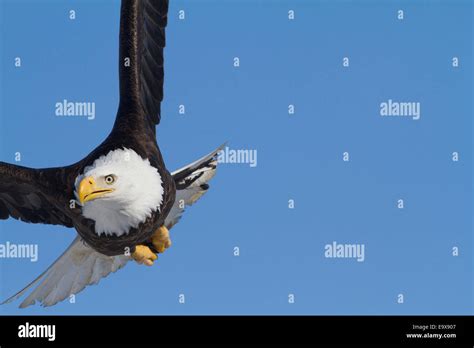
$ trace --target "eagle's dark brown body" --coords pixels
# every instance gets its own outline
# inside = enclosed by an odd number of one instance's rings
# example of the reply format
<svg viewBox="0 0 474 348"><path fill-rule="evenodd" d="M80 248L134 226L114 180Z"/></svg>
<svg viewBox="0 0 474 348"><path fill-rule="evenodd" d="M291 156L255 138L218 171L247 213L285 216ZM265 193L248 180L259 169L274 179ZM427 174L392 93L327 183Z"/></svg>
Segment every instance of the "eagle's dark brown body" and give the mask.
<svg viewBox="0 0 474 348"><path fill-rule="evenodd" d="M34 223L58 224L76 228L80 236L94 249L106 255L117 255L132 252L137 244L147 244L153 232L162 225L175 200L175 182L166 168L157 144L155 128L161 117L160 104L163 98L163 49L165 45L165 28L167 23L168 1L154 0L123 0L121 8L119 65L120 87L120 102L114 126L106 140L81 161L66 167L42 169L32 169L0 162L0 220L11 217ZM85 167L90 165L101 156L120 148L128 148L133 150L157 169L162 179L164 191L161 207L136 228L121 236L99 235L94 231L94 222L82 216L81 206L74 203L75 179L83 173Z"/></svg>
<svg viewBox="0 0 474 348"><path fill-rule="evenodd" d="M157 169L162 179L164 191L163 194L163 201L159 211L152 212L152 215L136 228L130 229L129 233L120 236L108 235L103 234L100 236L94 231L94 222L83 217L80 212L80 207L74 209L78 219L73 220L74 226L83 239L91 246L98 251L107 255L116 255L134 251L136 245L141 244L146 244L152 247L148 240L158 227L162 226L166 217L174 203L176 190L175 183L171 175L165 166L159 149L154 138L148 137L143 137L143 139L133 139L134 131L127 134L117 134L112 131L111 135L95 150L83 160L70 168L78 174L76 175L68 175L75 178L82 173L85 167L91 165L98 157L118 148L125 148L132 149L143 158L147 158L152 166ZM74 186L72 186L72 197L74 197Z"/></svg>

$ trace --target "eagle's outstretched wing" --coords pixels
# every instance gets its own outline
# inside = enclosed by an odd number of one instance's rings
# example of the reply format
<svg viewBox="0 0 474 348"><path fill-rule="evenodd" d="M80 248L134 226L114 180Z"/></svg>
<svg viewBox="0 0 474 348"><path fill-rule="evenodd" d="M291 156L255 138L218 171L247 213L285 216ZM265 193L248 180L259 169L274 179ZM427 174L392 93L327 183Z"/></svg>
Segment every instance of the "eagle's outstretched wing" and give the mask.
<svg viewBox="0 0 474 348"><path fill-rule="evenodd" d="M131 258L125 255L113 256L107 256L97 252L85 244L78 236L65 252L44 272L23 289L2 303L8 303L20 297L36 285L36 287L21 304L21 308L31 305L38 301L44 306L51 306L82 290L88 285L98 283L101 278L105 277L123 267ZM172 173L177 189L175 202L165 221L165 225L170 229L180 220L186 206L193 205L209 188L208 182L215 174L217 163L217 153L222 149L223 145L219 148L198 160Z"/></svg>
<svg viewBox="0 0 474 348"><path fill-rule="evenodd" d="M71 190L64 181L66 168L33 169L0 162L0 219L7 219L11 217L25 222L62 225L68 227L73 227L73 223L69 216L69 203L66 192Z"/></svg>
<svg viewBox="0 0 474 348"><path fill-rule="evenodd" d="M186 207L195 203L209 188L208 182L215 175L217 164L217 154L224 148L225 143L218 148L205 156L186 166L171 173L176 185L176 196L174 204L170 212L165 220L165 226L169 229L179 221Z"/></svg>
<svg viewBox="0 0 474 348"><path fill-rule="evenodd" d="M105 277L112 272L116 271L124 266L130 258L124 255L116 256L107 256L99 253L84 243L79 236L75 239L63 254L45 271L23 289L3 302L2 304L9 303L25 294L29 289L38 284L36 287L20 305L20 308L24 308L38 301L44 306L51 306L80 291L90 284L97 284L101 278Z"/></svg>
<svg viewBox="0 0 474 348"><path fill-rule="evenodd" d="M161 115L160 105L163 98L164 71L163 66L163 49L165 45L165 28L167 24L168 0L123 0L121 7L119 67L120 83L120 103L115 126L138 125L144 124L155 133L155 126L159 123Z"/></svg>

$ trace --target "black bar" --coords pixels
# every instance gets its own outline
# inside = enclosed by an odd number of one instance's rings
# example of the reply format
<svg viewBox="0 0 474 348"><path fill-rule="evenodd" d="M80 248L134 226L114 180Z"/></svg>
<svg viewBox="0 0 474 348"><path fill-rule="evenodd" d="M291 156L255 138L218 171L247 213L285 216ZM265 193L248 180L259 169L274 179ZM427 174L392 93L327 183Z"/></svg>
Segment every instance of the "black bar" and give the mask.
<svg viewBox="0 0 474 348"><path fill-rule="evenodd" d="M133 346L140 344L227 344L234 343L281 344L293 345L297 343L352 344L405 344L417 346L432 346L436 345L473 347L474 340L473 331L473 316L60 316L0 316L0 347L5 348L18 345L57 344L115 344L129 344ZM54 341L44 338L19 337L20 328L25 335L27 329L32 330L32 325L46 325L55 325L55 334ZM420 334L425 337L407 337L407 334ZM435 339L433 334L450 335Z"/></svg>

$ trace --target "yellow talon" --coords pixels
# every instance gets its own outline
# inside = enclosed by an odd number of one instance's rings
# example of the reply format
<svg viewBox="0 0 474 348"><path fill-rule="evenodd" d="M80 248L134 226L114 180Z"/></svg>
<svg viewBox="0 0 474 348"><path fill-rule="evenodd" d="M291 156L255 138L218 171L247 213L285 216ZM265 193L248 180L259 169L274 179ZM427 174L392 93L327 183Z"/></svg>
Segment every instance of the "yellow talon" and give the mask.
<svg viewBox="0 0 474 348"><path fill-rule="evenodd" d="M152 252L150 248L144 245L137 245L135 249L135 251L132 255L132 257L136 262L140 264L144 264L148 266L152 266L154 262L157 258L156 254Z"/></svg>
<svg viewBox="0 0 474 348"><path fill-rule="evenodd" d="M169 231L165 226L161 226L161 227L157 229L151 238L152 243L154 248L159 252L157 253L162 253L171 246L171 241L169 237ZM151 251L150 247L143 245L136 245L135 251L132 255L132 257L137 263L142 264L149 266L153 265L154 261L157 259L157 255Z"/></svg>
<svg viewBox="0 0 474 348"><path fill-rule="evenodd" d="M158 252L158 253L162 253L168 248L171 246L171 241L169 237L169 230L164 226L162 226L156 230L151 239L154 247Z"/></svg>

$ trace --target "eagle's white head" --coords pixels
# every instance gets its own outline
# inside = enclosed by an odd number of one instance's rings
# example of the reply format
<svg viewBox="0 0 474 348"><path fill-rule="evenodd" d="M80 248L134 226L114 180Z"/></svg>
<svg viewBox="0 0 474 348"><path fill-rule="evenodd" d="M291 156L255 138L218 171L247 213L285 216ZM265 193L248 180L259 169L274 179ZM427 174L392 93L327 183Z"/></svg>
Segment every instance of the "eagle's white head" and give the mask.
<svg viewBox="0 0 474 348"><path fill-rule="evenodd" d="M162 179L157 169L151 165L148 159L144 159L131 149L116 149L95 160L92 165L85 168L83 174L76 178L75 187L75 194L82 207L82 215L95 221L95 232L100 235L103 233L107 235L120 235L128 233L131 228L135 228L149 217L153 211L159 210L163 199L163 191Z"/></svg>

